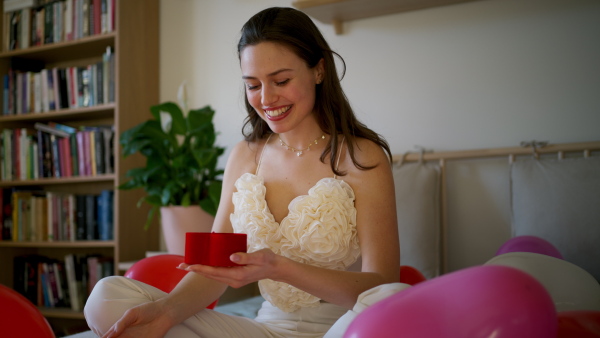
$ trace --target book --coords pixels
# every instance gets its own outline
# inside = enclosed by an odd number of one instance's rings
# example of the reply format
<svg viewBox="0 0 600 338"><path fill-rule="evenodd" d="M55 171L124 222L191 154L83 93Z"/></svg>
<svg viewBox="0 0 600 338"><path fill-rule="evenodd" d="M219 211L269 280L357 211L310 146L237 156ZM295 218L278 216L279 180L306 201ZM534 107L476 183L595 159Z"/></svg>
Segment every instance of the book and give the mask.
<svg viewBox="0 0 600 338"><path fill-rule="evenodd" d="M76 217L76 206L75 195L70 193L67 197L67 216L69 227L69 234L70 234L68 239L71 241L75 241L76 239L77 234Z"/></svg>
<svg viewBox="0 0 600 338"><path fill-rule="evenodd" d="M54 127L40 122L36 122L34 125L35 129L43 131L56 136L63 137L69 137L70 133L60 129L55 126Z"/></svg>
<svg viewBox="0 0 600 338"><path fill-rule="evenodd" d="M72 170L73 176L79 176L79 161L78 146L76 134L71 134L70 138L69 139L71 150L70 148L72 159Z"/></svg>
<svg viewBox="0 0 600 338"><path fill-rule="evenodd" d="M70 307L70 295L67 282L66 276L66 272L64 262L55 259L54 264L54 268L56 276L58 291L59 289L59 306L64 307Z"/></svg>
<svg viewBox="0 0 600 338"><path fill-rule="evenodd" d="M20 48L23 49L29 48L30 43L29 42L31 33L30 28L31 30L31 12L30 8L25 8L21 10L20 32L21 34L19 42L20 42Z"/></svg>
<svg viewBox="0 0 600 338"><path fill-rule="evenodd" d="M104 133L101 129L94 132L93 131L94 143L95 167L96 174L102 174L106 173L105 166L105 150Z"/></svg>
<svg viewBox="0 0 600 338"><path fill-rule="evenodd" d="M68 89L67 74L67 70L63 68L59 68L57 72L58 72L58 91L59 95L58 102L58 109L64 109L69 108L69 98Z"/></svg>
<svg viewBox="0 0 600 338"><path fill-rule="evenodd" d="M98 256L94 255L87 256L88 278L89 278L87 288L88 286L87 293L90 294L94 287L101 277L102 276L98 273L99 269L101 272L101 266L99 262Z"/></svg>
<svg viewBox="0 0 600 338"><path fill-rule="evenodd" d="M110 173L114 173L114 130L112 126L101 129L104 134L104 154L105 160L104 158L105 173L109 174Z"/></svg>
<svg viewBox="0 0 600 338"><path fill-rule="evenodd" d="M12 174L14 169L12 154L13 148L12 144L13 140L13 129L3 129L2 132L2 146L4 155L3 158L3 169L2 176L3 180L12 180L16 177Z"/></svg>
<svg viewBox="0 0 600 338"><path fill-rule="evenodd" d="M51 151L53 163L53 167L54 171L53 173L53 177L58 178L62 177L60 162L60 154L57 137L53 134L51 134L50 137Z"/></svg>
<svg viewBox="0 0 600 338"><path fill-rule="evenodd" d="M100 194L97 198L98 229L99 235L100 240L113 240L113 196L114 192L110 190L102 190Z"/></svg>
<svg viewBox="0 0 600 338"><path fill-rule="evenodd" d="M41 177L52 177L54 172L53 169L52 147L51 143L50 134L47 133L40 130L39 132L41 135L37 137L39 141L41 138L40 146L38 150L42 154L41 171Z"/></svg>
<svg viewBox="0 0 600 338"><path fill-rule="evenodd" d="M65 2L64 16L65 20L64 30L65 28L65 40L70 41L74 39L73 34L73 1L69 0Z"/></svg>
<svg viewBox="0 0 600 338"><path fill-rule="evenodd" d="M2 240L12 240L12 233L13 229L12 218L12 192L15 190L12 188L2 188L2 219L0 219L2 223Z"/></svg>
<svg viewBox="0 0 600 338"><path fill-rule="evenodd" d="M49 111L56 110L55 91L55 82L54 73L51 69L47 69L46 71L47 77L47 94L46 92L47 97L46 99L48 103L47 111Z"/></svg>
<svg viewBox="0 0 600 338"><path fill-rule="evenodd" d="M90 130L88 131L89 141L89 152L90 164L89 162L91 174L92 176L96 176L98 174L97 171L97 167L96 162L97 158L96 153L97 149L96 144L96 138L95 134L98 132L95 130Z"/></svg>
<svg viewBox="0 0 600 338"><path fill-rule="evenodd" d="M58 275L58 273L55 261L49 261L45 264L47 264L49 280L53 302L52 300L53 307L57 307L61 306L62 290L60 285L60 281Z"/></svg>
<svg viewBox="0 0 600 338"><path fill-rule="evenodd" d="M55 211L54 207L55 199L53 192L48 192L46 196L46 224L47 228L46 230L47 236L47 240L50 241L58 240L58 235L55 229L57 227L55 224L56 219L55 218Z"/></svg>
<svg viewBox="0 0 600 338"><path fill-rule="evenodd" d="M65 266L66 278L69 292L70 300L70 306L72 310L77 312L82 311L83 307L82 296L79 289L79 282L76 276L76 260L74 254L67 254L65 257Z"/></svg>
<svg viewBox="0 0 600 338"><path fill-rule="evenodd" d="M38 304L38 294L40 290L38 287L39 279L39 273L38 264L46 260L44 257L39 255L23 255L17 256L13 259L13 289L24 296L34 304Z"/></svg>
<svg viewBox="0 0 600 338"><path fill-rule="evenodd" d="M77 147L78 167L79 176L87 176L88 174L86 170L86 160L84 152L85 141L84 140L85 136L83 131L78 131L76 134Z"/></svg>
<svg viewBox="0 0 600 338"><path fill-rule="evenodd" d="M75 195L75 213L76 235L76 240L83 240L87 239L86 215L85 214L86 199L84 195Z"/></svg>
<svg viewBox="0 0 600 338"><path fill-rule="evenodd" d="M91 83L90 78L91 76L89 67L80 67L81 81L81 85L79 94L80 96L80 106L87 107L91 105L91 96L90 91Z"/></svg>
<svg viewBox="0 0 600 338"><path fill-rule="evenodd" d="M84 166L84 170L85 176L91 176L92 174L92 159L90 147L90 138L89 131L83 131L82 134L82 161Z"/></svg>
<svg viewBox="0 0 600 338"><path fill-rule="evenodd" d="M13 226L12 233L12 241L21 241L25 240L25 233L26 229L24 227L23 222L26 217L24 213L25 207L25 203L31 199L32 195L31 191L14 191L12 194L12 222Z"/></svg>
<svg viewBox="0 0 600 338"><path fill-rule="evenodd" d="M41 4L43 0L4 0L3 3L3 9L4 13L6 13L24 9L38 6Z"/></svg>
<svg viewBox="0 0 600 338"><path fill-rule="evenodd" d="M63 164L64 170L61 172L64 172L64 177L69 177L73 176L72 171L72 157L71 150L70 137L66 138L62 138L60 139L61 149L61 159L63 159Z"/></svg>
<svg viewBox="0 0 600 338"><path fill-rule="evenodd" d="M45 5L44 29L44 44L50 44L54 42L53 39L54 35L53 28L53 4L51 3Z"/></svg>
<svg viewBox="0 0 600 338"><path fill-rule="evenodd" d="M35 238L32 238L32 240L36 241L47 241L48 237L47 214L47 200L45 196L33 196L33 205L34 207L32 211L33 216L35 225L34 234Z"/></svg>
<svg viewBox="0 0 600 338"><path fill-rule="evenodd" d="M96 240L99 238L98 234L97 217L97 209L96 202L97 204L96 196L92 194L86 194L85 197L85 213L86 235L86 240Z"/></svg>

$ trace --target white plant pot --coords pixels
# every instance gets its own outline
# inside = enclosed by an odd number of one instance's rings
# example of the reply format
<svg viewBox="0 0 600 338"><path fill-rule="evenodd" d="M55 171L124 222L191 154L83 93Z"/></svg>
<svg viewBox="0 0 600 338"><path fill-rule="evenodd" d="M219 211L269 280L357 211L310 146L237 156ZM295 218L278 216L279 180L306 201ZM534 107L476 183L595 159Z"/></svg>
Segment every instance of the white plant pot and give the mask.
<svg viewBox="0 0 600 338"><path fill-rule="evenodd" d="M191 206L187 207L179 206L170 206L166 207L161 207L161 226L168 254L185 255L185 232L211 232L212 226L214 221L214 217L206 212L198 206Z"/></svg>

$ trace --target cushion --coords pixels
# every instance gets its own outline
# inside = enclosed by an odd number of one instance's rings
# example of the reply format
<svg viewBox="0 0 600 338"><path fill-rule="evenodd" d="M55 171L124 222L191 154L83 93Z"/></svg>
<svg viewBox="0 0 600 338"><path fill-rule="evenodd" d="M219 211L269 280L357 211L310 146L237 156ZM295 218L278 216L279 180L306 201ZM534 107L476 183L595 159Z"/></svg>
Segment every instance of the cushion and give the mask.
<svg viewBox="0 0 600 338"><path fill-rule="evenodd" d="M526 160L516 160L511 167L511 195L513 236L529 235L541 237L554 245L566 260L582 268L600 280L600 175L600 158L582 158Z"/></svg>
<svg viewBox="0 0 600 338"><path fill-rule="evenodd" d="M441 274L441 245L440 208L439 202L440 198L440 167L436 164L414 163L395 163L393 169L395 187L399 237L400 242L401 264L411 266L418 269L428 280Z"/></svg>

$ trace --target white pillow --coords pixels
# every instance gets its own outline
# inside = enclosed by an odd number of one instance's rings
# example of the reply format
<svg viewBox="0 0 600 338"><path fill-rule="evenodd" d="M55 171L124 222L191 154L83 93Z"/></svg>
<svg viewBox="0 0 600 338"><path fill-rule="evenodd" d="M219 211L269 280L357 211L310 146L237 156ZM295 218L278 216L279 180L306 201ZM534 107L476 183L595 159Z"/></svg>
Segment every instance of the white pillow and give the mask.
<svg viewBox="0 0 600 338"><path fill-rule="evenodd" d="M395 163L393 169L395 187L397 211L398 217L398 227L401 253L400 258L401 265L408 265L417 269L428 279L435 277L440 275L441 247L440 207L439 202L440 188L440 170L438 165L417 163L407 163L401 164Z"/></svg>
<svg viewBox="0 0 600 338"><path fill-rule="evenodd" d="M516 160L511 167L511 186L513 221L513 236L530 235L540 237L552 243L567 261L583 268L600 281L600 158L575 158L559 160Z"/></svg>

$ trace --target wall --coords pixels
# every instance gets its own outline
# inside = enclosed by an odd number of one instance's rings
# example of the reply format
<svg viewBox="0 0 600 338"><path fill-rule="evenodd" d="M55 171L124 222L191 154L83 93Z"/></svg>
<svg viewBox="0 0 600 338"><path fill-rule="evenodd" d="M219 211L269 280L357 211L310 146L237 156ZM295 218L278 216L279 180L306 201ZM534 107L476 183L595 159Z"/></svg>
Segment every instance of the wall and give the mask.
<svg viewBox="0 0 600 338"><path fill-rule="evenodd" d="M598 140L600 120L600 65L600 2L593 0L484 0L474 2L354 21L344 24L344 35L335 35L332 26L317 23L332 47L344 57L348 70L342 84L360 119L387 138L394 153L413 151L416 144L436 151L516 146L523 140L544 140L557 143ZM218 143L230 148L241 139L240 130L245 113L243 109L243 91L236 51L241 25L254 13L269 6L291 6L290 0L161 0L161 100L175 100L178 86L183 80L187 81L191 108L210 104L216 111L215 125L220 132ZM505 197L489 197L487 206L479 206L479 195L506 190L502 182L506 171L496 168L485 174L465 163L449 171L468 192L453 199L457 206L450 216L453 226L449 245L451 270L482 263L511 232ZM488 182L473 184L463 178L482 177L492 176Z"/></svg>

